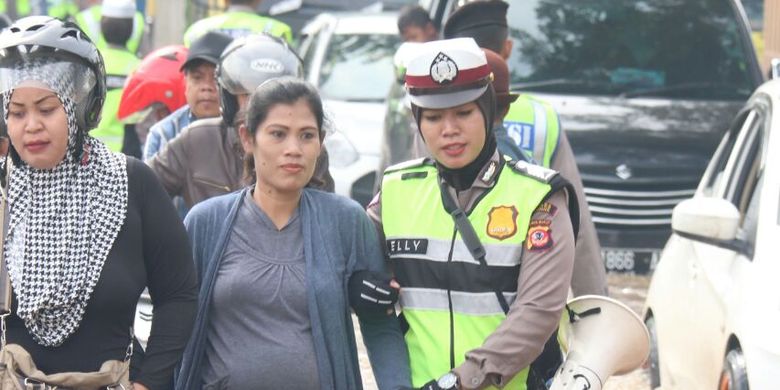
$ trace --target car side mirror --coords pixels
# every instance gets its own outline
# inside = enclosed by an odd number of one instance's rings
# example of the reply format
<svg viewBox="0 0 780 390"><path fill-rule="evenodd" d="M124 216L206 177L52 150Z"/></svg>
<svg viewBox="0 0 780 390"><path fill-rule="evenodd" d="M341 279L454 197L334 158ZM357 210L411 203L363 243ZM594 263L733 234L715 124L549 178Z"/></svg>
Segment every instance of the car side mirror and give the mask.
<svg viewBox="0 0 780 390"><path fill-rule="evenodd" d="M699 236L711 240L724 241L735 240L740 220L740 213L732 203L724 199L714 198L698 197L681 201L673 210L672 219L672 229L677 233Z"/></svg>
<svg viewBox="0 0 780 390"><path fill-rule="evenodd" d="M752 259L752 249L745 241L736 238L739 227L741 216L737 208L730 202L723 199L698 197L681 201L673 210L672 219L672 226L673 232L681 237L741 253Z"/></svg>

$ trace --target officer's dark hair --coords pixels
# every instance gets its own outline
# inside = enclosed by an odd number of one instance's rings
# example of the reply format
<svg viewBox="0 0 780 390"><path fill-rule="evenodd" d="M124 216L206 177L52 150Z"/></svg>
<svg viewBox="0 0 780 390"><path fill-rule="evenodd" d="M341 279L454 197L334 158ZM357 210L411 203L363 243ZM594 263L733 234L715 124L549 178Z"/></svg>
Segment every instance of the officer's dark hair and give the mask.
<svg viewBox="0 0 780 390"><path fill-rule="evenodd" d="M116 18L103 16L101 19L101 31L106 41L110 44L121 46L125 46L127 42L130 38L132 33L134 21L132 18Z"/></svg>
<svg viewBox="0 0 780 390"><path fill-rule="evenodd" d="M397 22L399 33L403 33L406 28L413 26L423 28L427 25L432 22L427 11L419 5L408 5L403 7L399 12L399 16Z"/></svg>
<svg viewBox="0 0 780 390"><path fill-rule="evenodd" d="M286 76L269 80L257 87L250 97L246 110L246 117L245 121L247 132L254 141L258 126L265 121L271 109L277 105L282 104L292 105L302 99L307 104L315 118L319 132L319 139L322 143L325 133L324 124L325 120L322 102L316 88L307 82L295 77ZM244 160L244 176L247 183L255 183L256 175L254 164L254 159L252 154L246 154Z"/></svg>
<svg viewBox="0 0 780 390"><path fill-rule="evenodd" d="M474 39L479 47L491 50L497 53L503 52L504 44L508 37L508 29L506 26L496 25L488 25L461 31L455 34L450 38L469 37Z"/></svg>

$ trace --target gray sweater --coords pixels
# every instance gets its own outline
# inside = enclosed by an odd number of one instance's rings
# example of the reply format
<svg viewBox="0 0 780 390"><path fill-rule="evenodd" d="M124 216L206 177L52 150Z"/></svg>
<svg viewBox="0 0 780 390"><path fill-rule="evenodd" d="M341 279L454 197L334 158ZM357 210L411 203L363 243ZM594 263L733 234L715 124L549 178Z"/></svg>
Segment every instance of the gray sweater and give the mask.
<svg viewBox="0 0 780 390"><path fill-rule="evenodd" d="M299 212L303 229L303 243L306 266L307 301L321 388L339 390L361 389L362 385L347 293L347 281L353 272L361 270L384 270L383 256L373 226L357 203L341 196L305 188L300 201ZM210 306L216 274L232 227L241 204L248 189L204 201L192 209L184 221L192 243L196 269L200 283L199 306L192 337L185 351L177 378L176 389L198 389L202 379L203 354L205 350ZM397 389L410 386L408 354L398 322L394 315L356 311L379 389ZM290 367L289 373L295 376L295 367Z"/></svg>

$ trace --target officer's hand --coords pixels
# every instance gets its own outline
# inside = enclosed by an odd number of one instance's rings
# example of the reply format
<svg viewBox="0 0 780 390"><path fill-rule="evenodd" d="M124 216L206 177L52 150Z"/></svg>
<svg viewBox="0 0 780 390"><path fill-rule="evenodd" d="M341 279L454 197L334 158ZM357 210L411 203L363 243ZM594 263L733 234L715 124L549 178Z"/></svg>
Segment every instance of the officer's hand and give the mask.
<svg viewBox="0 0 780 390"><path fill-rule="evenodd" d="M398 299L398 285L395 281L391 280L390 276L383 272L363 271L357 271L352 274L349 280L348 289L350 304L354 309L387 310L392 310L394 305Z"/></svg>

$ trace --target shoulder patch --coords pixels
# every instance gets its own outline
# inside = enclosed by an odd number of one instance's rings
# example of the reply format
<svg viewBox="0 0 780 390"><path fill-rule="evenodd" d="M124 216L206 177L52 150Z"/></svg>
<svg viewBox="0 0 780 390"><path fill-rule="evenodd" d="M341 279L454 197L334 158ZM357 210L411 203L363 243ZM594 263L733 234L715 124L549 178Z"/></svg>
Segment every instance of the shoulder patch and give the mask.
<svg viewBox="0 0 780 390"><path fill-rule="evenodd" d="M393 165L385 169L385 174L402 170L419 167L426 166L433 166L433 162L430 158L424 157L425 158L420 158L406 161Z"/></svg>
<svg viewBox="0 0 780 390"><path fill-rule="evenodd" d="M534 220L529 225L528 234L526 240L526 249L533 252L538 252L545 251L551 248L554 244L551 233L550 221L542 220Z"/></svg>
<svg viewBox="0 0 780 390"><path fill-rule="evenodd" d="M551 216L555 216L557 213L557 207L553 205L553 204L547 201L546 201L539 205L535 211L536 212L545 213Z"/></svg>
<svg viewBox="0 0 780 390"><path fill-rule="evenodd" d="M522 160L518 160L509 165L511 166L514 171L524 175L535 179L544 183L549 183L558 173L558 172L544 167L539 165L532 164Z"/></svg>

